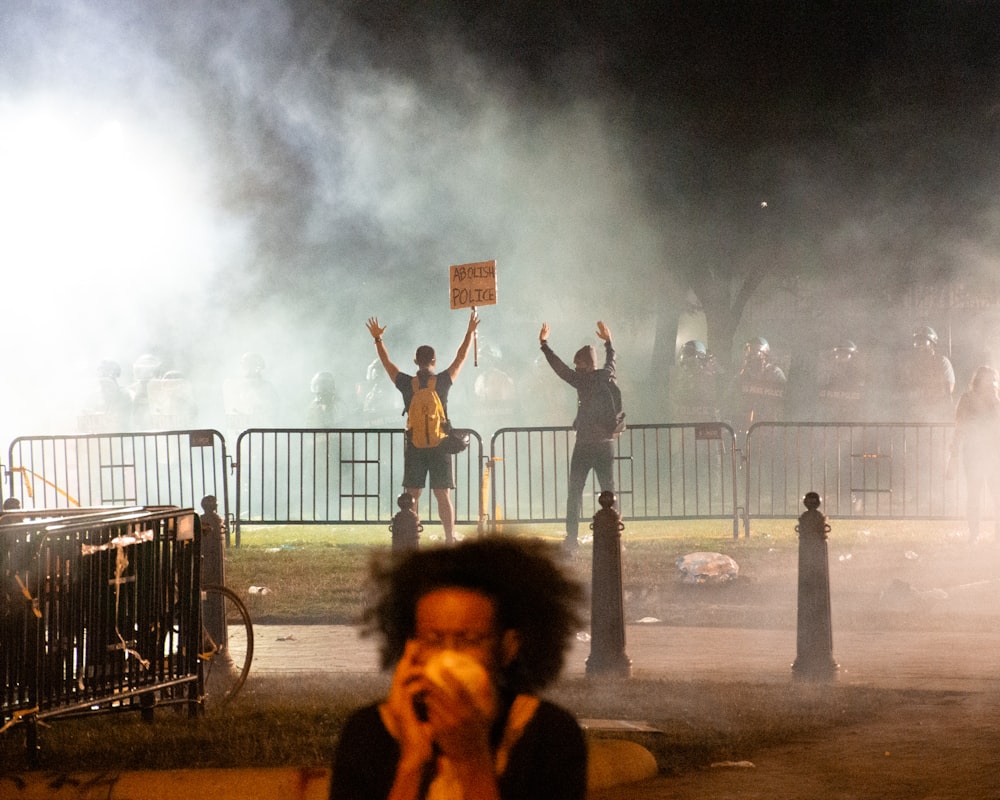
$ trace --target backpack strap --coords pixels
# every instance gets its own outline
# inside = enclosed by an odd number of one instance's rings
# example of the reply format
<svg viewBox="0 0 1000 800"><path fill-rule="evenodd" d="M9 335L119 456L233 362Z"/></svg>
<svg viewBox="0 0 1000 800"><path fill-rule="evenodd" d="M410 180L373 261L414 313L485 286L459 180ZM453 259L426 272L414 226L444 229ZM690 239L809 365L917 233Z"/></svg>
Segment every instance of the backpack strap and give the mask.
<svg viewBox="0 0 1000 800"><path fill-rule="evenodd" d="M413 397L419 389L419 379L416 375L411 378L411 396L404 406L401 415L408 418L410 406L412 402ZM409 421L407 425L409 428Z"/></svg>
<svg viewBox="0 0 1000 800"><path fill-rule="evenodd" d="M428 375L426 387L432 390L436 390L436 375ZM421 388L419 384L419 376L415 375L411 381L412 390L414 394Z"/></svg>

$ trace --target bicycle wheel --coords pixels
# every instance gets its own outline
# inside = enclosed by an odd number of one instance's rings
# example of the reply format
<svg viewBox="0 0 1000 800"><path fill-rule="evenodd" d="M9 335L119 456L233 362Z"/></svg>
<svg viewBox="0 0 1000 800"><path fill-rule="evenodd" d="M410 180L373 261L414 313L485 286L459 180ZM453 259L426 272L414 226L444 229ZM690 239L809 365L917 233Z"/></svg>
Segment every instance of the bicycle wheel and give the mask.
<svg viewBox="0 0 1000 800"><path fill-rule="evenodd" d="M209 584L202 586L203 648L200 657L203 662L203 683L204 699L208 702L218 702L225 704L236 696L245 683L250 670L253 653L254 641L252 624L248 610L237 594L226 586Z"/></svg>

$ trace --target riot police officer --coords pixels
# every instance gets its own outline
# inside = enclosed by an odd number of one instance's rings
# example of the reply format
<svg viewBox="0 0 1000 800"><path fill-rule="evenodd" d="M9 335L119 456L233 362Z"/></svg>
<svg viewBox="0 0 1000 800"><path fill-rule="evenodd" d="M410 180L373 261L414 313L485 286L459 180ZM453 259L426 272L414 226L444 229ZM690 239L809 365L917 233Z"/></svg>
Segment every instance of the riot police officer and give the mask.
<svg viewBox="0 0 1000 800"><path fill-rule="evenodd" d="M940 351L939 339L935 329L925 325L917 328L912 332L912 347L901 361L898 384L901 390L903 421L950 422L954 417L953 395L955 383L955 374L950 359Z"/></svg>
<svg viewBox="0 0 1000 800"><path fill-rule="evenodd" d="M132 404L131 414L134 429L140 431L147 430L153 426L150 411L148 389L149 382L160 377L163 367L162 359L158 356L150 353L146 353L139 356L133 364L133 380L128 390Z"/></svg>
<svg viewBox="0 0 1000 800"><path fill-rule="evenodd" d="M819 419L826 422L864 421L866 416L865 399L865 378L857 346L852 340L844 340L828 351L825 362L821 366L817 390L816 412Z"/></svg>
<svg viewBox="0 0 1000 800"><path fill-rule="evenodd" d="M147 385L149 419L152 429L187 429L195 426L197 414L197 404L193 385L180 370L169 370L160 378L152 378Z"/></svg>
<svg viewBox="0 0 1000 800"><path fill-rule="evenodd" d="M511 424L515 413L515 384L513 378L502 368L505 366L501 349L497 345L487 344L482 347L479 361L480 371L472 385L476 401L471 419L485 431L491 431Z"/></svg>
<svg viewBox="0 0 1000 800"><path fill-rule="evenodd" d="M334 426L334 413L336 398L334 375L328 371L321 371L314 374L310 383L310 390L314 396L307 410L307 421L309 426L315 428L329 428Z"/></svg>
<svg viewBox="0 0 1000 800"><path fill-rule="evenodd" d="M719 383L721 372L716 361L703 342L696 340L688 340L683 346L679 355L677 365L674 369L670 387L673 422L720 421L720 408Z"/></svg>
<svg viewBox="0 0 1000 800"><path fill-rule="evenodd" d="M228 379L224 385L224 400L228 427L237 432L243 428L253 426L269 426L275 424L278 402L277 392L272 384L264 375L265 361L259 353L248 352L243 354L240 361L241 375L236 378Z"/></svg>
<svg viewBox="0 0 1000 800"><path fill-rule="evenodd" d="M767 340L759 336L751 339L745 344L743 361L736 377L733 391L735 400L734 422L739 433L745 433L754 422L783 420L787 380L784 371L772 360L771 349Z"/></svg>
<svg viewBox="0 0 1000 800"><path fill-rule="evenodd" d="M128 391L119 384L121 368L118 362L108 359L101 359L96 370L96 384L85 400L84 407L78 418L81 431L89 433L119 432L129 430L131 426L132 410L132 399Z"/></svg>

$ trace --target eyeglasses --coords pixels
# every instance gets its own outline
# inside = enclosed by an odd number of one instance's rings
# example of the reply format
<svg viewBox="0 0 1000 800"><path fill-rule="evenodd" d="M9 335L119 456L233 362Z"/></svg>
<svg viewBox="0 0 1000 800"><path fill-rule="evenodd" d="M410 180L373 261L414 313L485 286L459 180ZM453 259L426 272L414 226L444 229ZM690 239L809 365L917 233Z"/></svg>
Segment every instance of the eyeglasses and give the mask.
<svg viewBox="0 0 1000 800"><path fill-rule="evenodd" d="M421 646L428 649L439 650L447 649L459 651L465 651L480 648L494 641L496 637L492 632L484 633L462 632L432 632L425 634L418 634L415 639Z"/></svg>

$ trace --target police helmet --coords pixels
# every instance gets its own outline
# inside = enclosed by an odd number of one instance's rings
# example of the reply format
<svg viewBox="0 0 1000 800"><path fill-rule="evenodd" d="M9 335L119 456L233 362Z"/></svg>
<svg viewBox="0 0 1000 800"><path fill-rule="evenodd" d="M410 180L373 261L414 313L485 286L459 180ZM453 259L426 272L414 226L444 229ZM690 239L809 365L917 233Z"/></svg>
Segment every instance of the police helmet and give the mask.
<svg viewBox="0 0 1000 800"><path fill-rule="evenodd" d="M747 355L757 355L763 357L769 355L770 351L770 346L767 340L758 336L748 341L745 346L745 351Z"/></svg>
<svg viewBox="0 0 1000 800"><path fill-rule="evenodd" d="M680 358L680 363L693 363L703 361L707 358L707 349L703 342L695 340L686 341L681 349Z"/></svg>
<svg viewBox="0 0 1000 800"><path fill-rule="evenodd" d="M917 328L912 332L913 344L916 348L924 346L936 347L938 343L938 336L933 328L925 325Z"/></svg>
<svg viewBox="0 0 1000 800"><path fill-rule="evenodd" d="M135 380L150 380L158 376L161 370L162 362L157 356L148 353L140 356L133 364L133 376Z"/></svg>
<svg viewBox="0 0 1000 800"><path fill-rule="evenodd" d="M314 394L332 394L334 391L334 377L332 373L328 371L319 371L311 378L310 389Z"/></svg>

